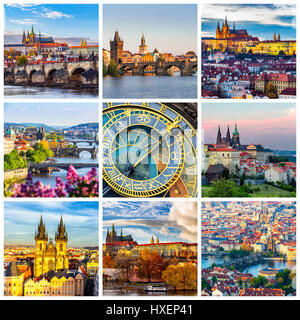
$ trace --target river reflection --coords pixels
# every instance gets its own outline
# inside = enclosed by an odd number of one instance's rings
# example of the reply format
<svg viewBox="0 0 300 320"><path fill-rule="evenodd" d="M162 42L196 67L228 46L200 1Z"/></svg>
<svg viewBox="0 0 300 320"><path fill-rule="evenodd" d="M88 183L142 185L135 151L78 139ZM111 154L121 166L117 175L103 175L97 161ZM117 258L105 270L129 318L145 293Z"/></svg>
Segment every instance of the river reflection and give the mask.
<svg viewBox="0 0 300 320"><path fill-rule="evenodd" d="M164 293L159 292L155 293L148 292L144 292L140 290L137 291L133 290L129 291L128 289L127 291L121 290L108 290L104 289L103 291L103 295L108 296L157 296L161 297L166 296L196 296L197 294L197 292L193 291L183 291L173 292L171 291Z"/></svg>
<svg viewBox="0 0 300 320"><path fill-rule="evenodd" d="M197 98L197 75L183 77L177 74L177 76L127 76L113 77L107 76L103 78L103 94L104 98L171 98Z"/></svg>
<svg viewBox="0 0 300 320"><path fill-rule="evenodd" d="M23 98L29 99L33 99L37 98L48 99L72 98L81 99L89 99L98 97L98 89L82 89L78 90L72 89L65 89L46 87L36 87L18 86L14 86L4 85L4 94L5 98L20 99L18 98L25 99Z"/></svg>
<svg viewBox="0 0 300 320"><path fill-rule="evenodd" d="M249 273L253 274L254 276L258 276L260 270L262 270L266 268L274 268L283 269L287 268L293 270L296 266L296 261L286 261L282 260L268 259L269 260L264 260L259 263L254 265L250 265L246 268L242 270L242 272ZM230 259L228 255L224 255L222 258L214 256L206 255L202 257L202 262L201 264L202 268L206 268L210 267L213 263L218 264L216 265L221 264L225 261L229 261Z"/></svg>

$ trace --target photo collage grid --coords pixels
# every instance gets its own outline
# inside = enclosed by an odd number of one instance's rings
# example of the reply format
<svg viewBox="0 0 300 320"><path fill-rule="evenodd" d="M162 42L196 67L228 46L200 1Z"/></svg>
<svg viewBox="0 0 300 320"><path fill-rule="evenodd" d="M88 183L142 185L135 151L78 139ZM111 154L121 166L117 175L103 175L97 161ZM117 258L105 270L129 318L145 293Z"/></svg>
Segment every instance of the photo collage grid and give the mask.
<svg viewBox="0 0 300 320"><path fill-rule="evenodd" d="M252 298L257 299L297 299L296 228L296 157L297 134L296 116L296 4L284 3L237 4L230 1L203 4L197 1L185 4L175 1L150 4L140 2L124 4L92 1L88 4L76 3L8 3L1 6L3 58L1 62L2 78L1 161L2 169L0 231L1 299L80 299L85 296L103 300L145 299L188 300Z"/></svg>

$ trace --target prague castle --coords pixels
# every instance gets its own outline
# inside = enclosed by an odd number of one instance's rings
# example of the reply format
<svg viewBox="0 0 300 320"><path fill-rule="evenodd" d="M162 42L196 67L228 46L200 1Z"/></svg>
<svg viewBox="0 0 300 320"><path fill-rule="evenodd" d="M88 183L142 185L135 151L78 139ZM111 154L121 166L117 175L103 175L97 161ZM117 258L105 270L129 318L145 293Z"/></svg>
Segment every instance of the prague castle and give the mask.
<svg viewBox="0 0 300 320"><path fill-rule="evenodd" d="M46 232L45 225L41 216L40 222L38 226L38 229L35 235L36 248L34 264L34 276L38 277L42 275L46 275L52 271L64 270L68 270L69 266L67 252L67 245L68 237L65 226L61 217L60 223L58 227L57 231L55 235L55 242L56 242L55 246L50 237L50 241L48 241L48 233Z"/></svg>
<svg viewBox="0 0 300 320"><path fill-rule="evenodd" d="M144 249L148 249L151 251L156 250L162 257L179 257L183 254L189 255L195 257L197 256L197 243L175 242L161 243L157 237L155 241L152 235L150 243L144 244L139 244L135 241L133 239L131 235L124 236L121 231L120 237L119 235L118 237L113 224L111 232L108 228L106 238L106 242L103 246L103 250L111 256L115 256L119 250L124 249L128 250L133 252L133 254L138 255L140 251Z"/></svg>
<svg viewBox="0 0 300 320"><path fill-rule="evenodd" d="M228 169L230 173L234 173L238 167L240 169L240 162L242 157L246 157L250 159L254 159L263 163L268 162L269 156L273 156L273 151L269 149L265 149L261 144L249 144L242 145L240 139L240 135L238 131L237 124L235 124L234 130L231 136L229 126L227 126L227 132L225 137L222 136L220 125L218 128L216 142L212 144L205 144L203 148L202 164L202 168L208 177L211 176L217 176L217 171L223 172L224 167Z"/></svg>
<svg viewBox="0 0 300 320"><path fill-rule="evenodd" d="M39 44L54 43L54 41L52 37L48 37L42 36L40 32L39 32L38 36L34 31L34 29L32 25L31 32L27 31L27 35L25 32L25 30L23 31L22 40L22 44L25 46L34 46Z"/></svg>
<svg viewBox="0 0 300 320"><path fill-rule="evenodd" d="M205 51L212 52L213 50L224 51L228 50L237 53L267 54L272 55L277 55L281 54L290 55L296 55L296 40L282 40L280 34L275 32L272 40L267 40L261 41L258 37L249 35L246 29L237 29L234 21L231 28L226 16L221 28L218 20L215 34L215 38L211 37L202 37L202 50Z"/></svg>

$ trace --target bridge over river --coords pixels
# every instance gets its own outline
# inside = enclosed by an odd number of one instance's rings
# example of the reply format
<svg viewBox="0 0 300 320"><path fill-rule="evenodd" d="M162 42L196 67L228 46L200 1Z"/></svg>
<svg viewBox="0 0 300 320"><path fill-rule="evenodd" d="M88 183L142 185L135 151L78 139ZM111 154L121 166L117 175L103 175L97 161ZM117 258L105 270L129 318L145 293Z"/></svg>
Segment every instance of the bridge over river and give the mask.
<svg viewBox="0 0 300 320"><path fill-rule="evenodd" d="M55 87L72 88L76 87L91 88L98 88L98 61L94 61L64 62L43 63L35 64L29 64L21 66L8 67L4 68L4 83L7 85L34 86L47 87Z"/></svg>
<svg viewBox="0 0 300 320"><path fill-rule="evenodd" d="M55 163L29 163L28 166L29 171L33 171L31 170L38 171L50 171L53 167L53 169L57 169L68 170L68 169L71 164L75 169L88 168L98 167L98 164L92 163L62 163L59 162Z"/></svg>
<svg viewBox="0 0 300 320"><path fill-rule="evenodd" d="M143 75L149 73L154 73L157 75L168 75L170 74L169 70L173 67L179 68L181 76L189 76L193 74L193 73L197 71L197 62L184 61L180 61L166 62L158 61L156 62L144 62L128 63L124 63L119 65L119 72L122 74L132 72L132 75Z"/></svg>

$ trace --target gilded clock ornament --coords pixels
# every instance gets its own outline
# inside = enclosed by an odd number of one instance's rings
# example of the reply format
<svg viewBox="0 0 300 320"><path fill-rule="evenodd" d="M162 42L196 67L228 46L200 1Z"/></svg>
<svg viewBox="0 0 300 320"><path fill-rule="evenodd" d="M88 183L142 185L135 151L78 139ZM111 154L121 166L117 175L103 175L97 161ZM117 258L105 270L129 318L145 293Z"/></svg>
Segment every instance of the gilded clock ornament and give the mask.
<svg viewBox="0 0 300 320"><path fill-rule="evenodd" d="M197 139L196 128L197 108L195 104L132 103L106 103L103 109L103 197L195 197L197 193Z"/></svg>

